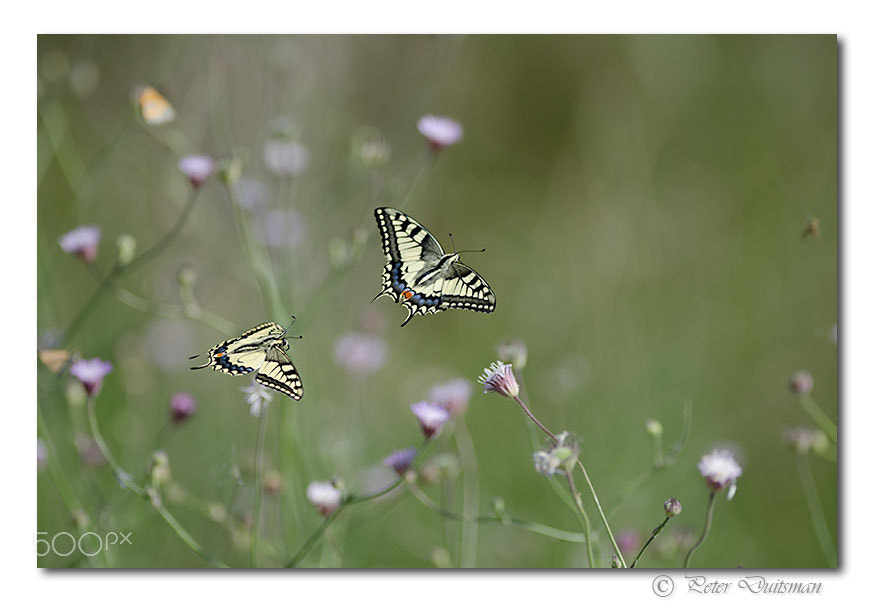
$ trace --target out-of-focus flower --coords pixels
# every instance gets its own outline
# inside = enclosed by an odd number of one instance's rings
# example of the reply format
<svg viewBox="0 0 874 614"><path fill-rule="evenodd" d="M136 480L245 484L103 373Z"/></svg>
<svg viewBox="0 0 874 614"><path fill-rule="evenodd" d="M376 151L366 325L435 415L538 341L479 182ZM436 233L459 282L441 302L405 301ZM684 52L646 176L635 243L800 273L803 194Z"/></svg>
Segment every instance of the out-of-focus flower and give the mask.
<svg viewBox="0 0 874 614"><path fill-rule="evenodd" d="M140 115L146 124L152 126L163 125L172 122L176 116L175 110L168 100L163 96L154 88L148 85L142 85L134 88L133 95Z"/></svg>
<svg viewBox="0 0 874 614"><path fill-rule="evenodd" d="M652 419L648 419L645 424L645 429L648 434L653 438L657 438L661 437L663 433L663 429L662 425L658 420Z"/></svg>
<svg viewBox="0 0 874 614"><path fill-rule="evenodd" d="M216 165L219 178L222 182L231 186L235 186L240 179L245 162L248 158L248 150L243 149L239 149L228 155L221 156Z"/></svg>
<svg viewBox="0 0 874 614"><path fill-rule="evenodd" d="M800 396L805 396L809 395L813 388L814 382L812 375L807 371L802 370L794 373L790 379L789 386L791 391Z"/></svg>
<svg viewBox="0 0 874 614"><path fill-rule="evenodd" d="M460 463L457 457L451 454L437 454L432 457L425 463L420 472L421 479L426 483L434 483L446 479L454 479L460 474Z"/></svg>
<svg viewBox="0 0 874 614"><path fill-rule="evenodd" d="M829 446L827 435L822 430L808 427L798 427L784 430L784 441L796 452L800 454L806 454L812 449L821 454L825 453Z"/></svg>
<svg viewBox="0 0 874 614"><path fill-rule="evenodd" d="M472 391L472 386L471 382L463 378L456 378L446 382L433 386L428 393L428 397L431 402L442 406L453 416L462 415L467 409Z"/></svg>
<svg viewBox="0 0 874 614"><path fill-rule="evenodd" d="M129 234L123 234L118 237L116 242L117 246L117 261L119 265L124 266L130 263L134 257L136 249L136 238Z"/></svg>
<svg viewBox="0 0 874 614"><path fill-rule="evenodd" d="M442 406L426 401L421 401L411 405L411 410L418 420L421 428L426 439L430 439L438 435L444 424L449 420L450 416L449 411Z"/></svg>
<svg viewBox="0 0 874 614"><path fill-rule="evenodd" d="M275 138L266 142L263 149L263 159L267 168L278 175L285 176L298 176L305 172L310 164L310 154L308 149L303 145L295 141Z"/></svg>
<svg viewBox="0 0 874 614"><path fill-rule="evenodd" d="M49 454L48 449L45 443L41 438L37 438L37 466L39 470L43 469L47 465Z"/></svg>
<svg viewBox="0 0 874 614"><path fill-rule="evenodd" d="M248 386L239 389L246 394L246 402L249 406L251 415L257 417L261 415L262 409L266 409L272 400L273 396L266 388L260 385L253 379Z"/></svg>
<svg viewBox="0 0 874 614"><path fill-rule="evenodd" d="M263 488L266 493L270 495L275 495L280 493L282 489L282 478L280 473L274 469L265 473L262 483Z"/></svg>
<svg viewBox="0 0 874 614"><path fill-rule="evenodd" d="M297 211L293 209L285 210L270 210L264 211L260 218L262 227L262 242L271 247L283 247L294 248L301 243L305 235L305 224L303 216Z"/></svg>
<svg viewBox="0 0 874 614"><path fill-rule="evenodd" d="M59 243L62 249L65 253L71 253L76 255L85 262L90 262L94 261L97 255L97 251L100 238L100 229L96 226L80 226L66 233L59 239Z"/></svg>
<svg viewBox="0 0 874 614"><path fill-rule="evenodd" d="M682 505L677 498L670 498L664 502L664 510L667 518L671 518L681 513L682 509Z"/></svg>
<svg viewBox="0 0 874 614"><path fill-rule="evenodd" d="M616 534L616 542L622 552L628 555L636 553L641 545L641 538L639 533L633 529L623 529Z"/></svg>
<svg viewBox="0 0 874 614"><path fill-rule="evenodd" d="M425 115L418 120L417 125L418 130L427 140L433 150L437 151L454 144L461 140L463 133L463 129L460 123L450 118L430 115Z"/></svg>
<svg viewBox="0 0 874 614"><path fill-rule="evenodd" d="M87 465L93 467L99 466L105 463L106 459L95 439L83 434L79 434L75 439L75 443L80 459Z"/></svg>
<svg viewBox="0 0 874 614"><path fill-rule="evenodd" d="M498 359L506 363L510 364L516 369L522 370L526 366L528 353L527 347L524 341L518 339L505 341L499 344L495 349Z"/></svg>
<svg viewBox="0 0 874 614"><path fill-rule="evenodd" d="M478 382L483 385L483 393L496 392L508 398L514 398L518 396L520 389L511 365L506 364L501 361L497 361L492 363L478 378Z"/></svg>
<svg viewBox="0 0 874 614"><path fill-rule="evenodd" d="M401 477L410 469L417 454L417 448L413 447L409 447L392 452L383 459L383 464L392 469Z"/></svg>
<svg viewBox="0 0 874 614"><path fill-rule="evenodd" d="M716 449L701 458L698 464L698 469L707 482L708 486L715 493L729 486L728 498L731 499L736 489L736 480L742 475L742 469L730 451L725 449Z"/></svg>
<svg viewBox="0 0 874 614"><path fill-rule="evenodd" d="M69 75L69 81L71 89L75 96L81 99L87 98L95 92L99 84L100 75L97 66L91 60L77 60L73 65Z"/></svg>
<svg viewBox="0 0 874 614"><path fill-rule="evenodd" d="M830 334L830 338L833 343L836 344L838 343L838 325L836 322L831 329Z"/></svg>
<svg viewBox="0 0 874 614"><path fill-rule="evenodd" d="M329 516L335 512L339 506L342 500L342 492L330 482L311 482L307 488L307 497L310 502L323 517Z"/></svg>
<svg viewBox="0 0 874 614"><path fill-rule="evenodd" d="M98 358L94 358L87 360L78 360L73 363L70 369L70 373L81 382L85 390L89 396L95 396L99 391L104 377L114 370L111 364Z"/></svg>
<svg viewBox="0 0 874 614"><path fill-rule="evenodd" d="M150 483L153 487L158 488L170 482L171 474L169 458L166 452L162 450L156 450L151 457L148 471Z"/></svg>
<svg viewBox="0 0 874 614"><path fill-rule="evenodd" d="M366 167L371 168L377 168L383 166L389 161L391 154L391 149L380 129L370 126L364 126L356 131L352 139L352 152L353 156L357 156Z"/></svg>
<svg viewBox="0 0 874 614"><path fill-rule="evenodd" d="M204 155L192 155L181 158L178 164L179 170L187 177L194 188L198 188L215 172L216 166L214 161L211 157Z"/></svg>
<svg viewBox="0 0 874 614"><path fill-rule="evenodd" d="M192 416L196 411L197 407L197 403L193 396L184 392L173 394L170 401L170 412L171 420L177 424L186 420Z"/></svg>
<svg viewBox="0 0 874 614"><path fill-rule="evenodd" d="M534 453L533 458L535 470L545 475L552 475L559 471L571 473L578 457L580 449L579 439L566 431L558 433L556 441L550 440L546 449Z"/></svg>
<svg viewBox="0 0 874 614"><path fill-rule="evenodd" d="M334 359L336 364L344 369L351 375L362 377L372 374L384 366L387 359L387 346L383 340L373 335L358 333L347 333L336 341L334 347Z"/></svg>
<svg viewBox="0 0 874 614"><path fill-rule="evenodd" d="M224 523L227 519L227 510L223 504L216 502L210 502L207 508L207 512L211 520L217 523Z"/></svg>

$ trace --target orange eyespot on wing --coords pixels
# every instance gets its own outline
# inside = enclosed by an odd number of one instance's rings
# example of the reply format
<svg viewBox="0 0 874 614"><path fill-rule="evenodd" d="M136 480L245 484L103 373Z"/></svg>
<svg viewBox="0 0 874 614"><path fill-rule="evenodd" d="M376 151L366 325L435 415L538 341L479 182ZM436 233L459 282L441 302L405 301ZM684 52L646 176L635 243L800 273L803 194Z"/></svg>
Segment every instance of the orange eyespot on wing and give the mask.
<svg viewBox="0 0 874 614"><path fill-rule="evenodd" d="M402 296L406 299L408 300L413 297L413 293L411 290L407 289L402 292Z"/></svg>

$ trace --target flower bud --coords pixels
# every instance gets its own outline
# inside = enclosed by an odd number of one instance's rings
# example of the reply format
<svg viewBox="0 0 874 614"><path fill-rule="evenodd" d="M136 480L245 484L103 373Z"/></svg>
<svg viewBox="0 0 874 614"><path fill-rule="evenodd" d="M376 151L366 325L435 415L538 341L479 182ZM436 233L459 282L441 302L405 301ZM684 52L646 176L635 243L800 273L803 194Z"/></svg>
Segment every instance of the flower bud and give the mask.
<svg viewBox="0 0 874 614"><path fill-rule="evenodd" d="M134 257L136 249L136 238L129 234L122 234L117 239L117 261L119 265L124 266L130 263Z"/></svg>
<svg viewBox="0 0 874 614"><path fill-rule="evenodd" d="M663 428L661 423L657 420L653 419L648 419L645 424L646 431L650 436L654 438L658 438L662 436L663 432Z"/></svg>
<svg viewBox="0 0 874 614"><path fill-rule="evenodd" d="M791 390L799 396L805 396L809 395L813 388L814 382L812 375L807 371L803 370L794 373L790 379L789 385Z"/></svg>
<svg viewBox="0 0 874 614"><path fill-rule="evenodd" d="M152 455L149 467L149 476L151 484L155 487L160 487L168 483L171 478L169 459L168 455L162 450L157 450Z"/></svg>
<svg viewBox="0 0 874 614"><path fill-rule="evenodd" d="M664 504L664 510L667 517L671 518L679 514L682 510L682 506L677 498L671 498L666 500Z"/></svg>

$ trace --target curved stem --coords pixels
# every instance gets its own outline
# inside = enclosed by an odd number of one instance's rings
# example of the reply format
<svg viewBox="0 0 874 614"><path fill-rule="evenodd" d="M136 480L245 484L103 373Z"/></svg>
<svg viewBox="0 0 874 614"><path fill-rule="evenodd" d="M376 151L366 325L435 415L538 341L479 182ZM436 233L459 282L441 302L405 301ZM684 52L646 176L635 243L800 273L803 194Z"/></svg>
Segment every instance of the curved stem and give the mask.
<svg viewBox="0 0 874 614"><path fill-rule="evenodd" d="M511 517L483 516L482 515L471 518L467 518L462 514L443 509L431 499L413 483L408 483L408 487L416 499L433 511L450 520L475 522L481 524L498 524L514 526L533 533L570 543L587 543L585 534L571 532L538 523Z"/></svg>
<svg viewBox="0 0 874 614"><path fill-rule="evenodd" d="M635 568L638 562L649 546L653 541L662 531L670 519L670 517L666 517L664 521L653 530L648 540L644 544L639 552L629 567L631 568Z"/></svg>
<svg viewBox="0 0 874 614"><path fill-rule="evenodd" d="M586 537L587 556L590 568L595 568L595 563L591 539L590 521L583 505L581 497L577 490L572 475L566 472L566 476L571 494L578 511L583 522L583 527Z"/></svg>
<svg viewBox="0 0 874 614"><path fill-rule="evenodd" d="M799 398L802 406L809 415L826 434L833 443L837 444L837 428L835 424L809 395L801 395Z"/></svg>
<svg viewBox="0 0 874 614"><path fill-rule="evenodd" d="M219 567L228 567L207 551L195 540L163 505L159 495L153 491L145 489L134 482L128 473L124 471L110 451L100 431L96 417L95 404L95 396L89 395L87 405L87 411L93 437L102 453L112 468L118 480L127 488L140 497L149 501L182 541L193 551L212 565Z"/></svg>
<svg viewBox="0 0 874 614"><path fill-rule="evenodd" d="M821 549L831 567L837 567L837 557L834 544L831 538L827 523L817 491L807 454L798 454L797 463L799 476L808 506L811 519Z"/></svg>
<svg viewBox="0 0 874 614"><path fill-rule="evenodd" d="M554 441L557 441L557 436L555 435L544 425L535 417L531 411L518 395L513 397L513 398L522 408L528 417L544 432Z"/></svg>
<svg viewBox="0 0 874 614"><path fill-rule="evenodd" d="M687 554L684 561L683 568L688 568L691 562L692 557L695 552L703 543L709 533L712 523L715 498L715 492L711 491L708 503L706 514L704 527L701 535L695 544L691 548Z"/></svg>
<svg viewBox="0 0 874 614"><path fill-rule="evenodd" d="M262 484L263 462L263 449L266 436L266 432L268 408L263 406L260 411L258 432L255 451L254 484L254 505L250 539L250 566L254 568L259 567L259 533L263 491Z"/></svg>
<svg viewBox="0 0 874 614"><path fill-rule="evenodd" d="M337 510L330 515L326 517L316 530L306 541L292 558L285 565L286 568L294 568L300 560L307 554L312 547L321 537L327 529L346 507L345 505L341 505Z"/></svg>
<svg viewBox="0 0 874 614"><path fill-rule="evenodd" d="M616 541L603 510L594 487L590 479L586 469L581 460L577 459L577 464L580 468L587 484L606 531L616 554L623 567L627 567L625 561Z"/></svg>

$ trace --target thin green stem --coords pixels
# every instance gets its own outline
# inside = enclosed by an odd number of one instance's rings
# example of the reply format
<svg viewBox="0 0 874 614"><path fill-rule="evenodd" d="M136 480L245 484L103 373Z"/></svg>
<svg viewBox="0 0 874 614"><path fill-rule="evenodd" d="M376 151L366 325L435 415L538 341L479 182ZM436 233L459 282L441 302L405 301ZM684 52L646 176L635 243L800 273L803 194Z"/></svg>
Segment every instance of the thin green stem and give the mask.
<svg viewBox="0 0 874 614"><path fill-rule="evenodd" d="M135 483L130 476L120 465L112 454L103 438L96 418L95 403L95 396L89 395L87 406L88 416L93 438L104 456L112 468L117 478L121 484L141 498L149 501L167 523L189 548L212 565L219 567L227 567L208 552L188 533L168 510L164 507L159 494L151 489L146 489Z"/></svg>
<svg viewBox="0 0 874 614"><path fill-rule="evenodd" d="M712 523L715 499L715 492L711 490L710 494L706 514L704 527L701 535L695 544L690 549L685 558L683 565L684 569L689 567L691 562L692 557L696 550L702 545L709 533Z"/></svg>
<svg viewBox="0 0 874 614"><path fill-rule="evenodd" d="M533 533L570 543L587 543L586 534L566 531L553 527L512 517L485 516L481 515L474 517L466 517L450 510L443 509L423 492L414 482L408 482L407 486L417 500L430 509L444 517L453 520L475 522L479 524L499 524L509 526L514 526Z"/></svg>
<svg viewBox="0 0 874 614"><path fill-rule="evenodd" d="M266 434L267 418L268 414L267 407L262 407L259 416L259 424L255 452L254 483L254 505L250 541L250 566L256 568L260 566L259 553L259 535L263 490L262 485L263 463L263 451Z"/></svg>
<svg viewBox="0 0 874 614"><path fill-rule="evenodd" d="M590 524L588 516L583 505L581 497L577 490L572 475L566 472L566 476L571 494L572 498L582 520L583 527L586 537L586 541L587 555L590 569L596 567L592 546Z"/></svg>
<svg viewBox="0 0 874 614"><path fill-rule="evenodd" d="M837 428L835 424L809 395L801 395L799 399L802 406L809 415L826 434L833 443L837 444Z"/></svg>
<svg viewBox="0 0 874 614"><path fill-rule="evenodd" d="M808 506L811 519L821 549L831 567L837 567L837 557L836 550L829 531L819 495L818 495L808 456L807 454L797 454L797 464L799 476Z"/></svg>
<svg viewBox="0 0 874 614"><path fill-rule="evenodd" d="M327 529L342 512L347 505L341 505L333 513L326 517L316 530L306 541L292 558L285 565L286 568L293 568L297 565L321 537Z"/></svg>
<svg viewBox="0 0 874 614"><path fill-rule="evenodd" d="M479 498L478 475L478 465L473 441L462 416L456 422L456 427L454 433L463 473L463 487L464 497L463 504L464 516L469 517L478 515ZM462 522L460 567L465 568L476 568L478 529L477 523L467 522Z"/></svg>
<svg viewBox="0 0 874 614"><path fill-rule="evenodd" d="M629 567L631 568L635 568L640 559L653 541L662 531L670 519L670 517L666 517L662 523L653 530L648 540L646 541Z"/></svg>
<svg viewBox="0 0 874 614"><path fill-rule="evenodd" d="M621 551L618 546L608 521L605 515L592 482L584 465L581 460L577 459L577 464L581 470L603 523L606 531L616 554L623 567L627 567Z"/></svg>

